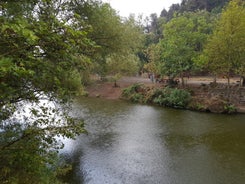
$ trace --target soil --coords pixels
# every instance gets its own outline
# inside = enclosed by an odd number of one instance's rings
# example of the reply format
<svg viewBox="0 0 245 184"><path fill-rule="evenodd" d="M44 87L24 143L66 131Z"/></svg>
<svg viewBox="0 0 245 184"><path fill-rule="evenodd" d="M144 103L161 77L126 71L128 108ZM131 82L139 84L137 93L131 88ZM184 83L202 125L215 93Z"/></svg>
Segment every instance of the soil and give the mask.
<svg viewBox="0 0 245 184"><path fill-rule="evenodd" d="M214 80L210 77L193 77L185 80L186 84L184 88L178 83L179 88L183 88L187 89L192 92L192 96L194 101L193 103L200 103L204 106L209 107L214 112L220 113L220 106L223 105L220 100L220 96L225 95L224 90L227 86L227 80L223 79L224 78L217 79L217 86L211 88L210 84ZM164 86L166 84L160 83L152 83L150 79L146 76L142 77L124 77L120 79L117 83L117 87L114 86L114 82L104 82L97 79L93 79L94 82L91 85L87 86L86 91L88 92L88 96L93 97L98 97L108 99L120 99L121 95L123 89L136 83L142 83L146 86L154 87L159 88ZM241 113L245 113L245 88L240 88L238 84L239 78L232 78L231 81L231 94L234 95L230 97L232 104L234 104L237 109L237 111Z"/></svg>
<svg viewBox="0 0 245 184"><path fill-rule="evenodd" d="M152 83L150 80L150 79L142 77L124 77L117 81L117 87L114 86L114 82L104 82L96 79L91 85L87 86L86 91L87 91L89 96L92 97L99 97L107 99L120 99L121 95L123 89L128 87L136 83L142 83L148 86L161 86L161 84L157 83Z"/></svg>

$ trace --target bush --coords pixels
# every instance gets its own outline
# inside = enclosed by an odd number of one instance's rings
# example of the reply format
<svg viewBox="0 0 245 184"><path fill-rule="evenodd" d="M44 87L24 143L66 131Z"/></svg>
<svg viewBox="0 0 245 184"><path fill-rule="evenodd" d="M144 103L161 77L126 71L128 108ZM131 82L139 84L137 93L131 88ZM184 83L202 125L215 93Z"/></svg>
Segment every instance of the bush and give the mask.
<svg viewBox="0 0 245 184"><path fill-rule="evenodd" d="M236 113L237 111L236 107L232 104L227 103L224 107L225 112L229 114Z"/></svg>
<svg viewBox="0 0 245 184"><path fill-rule="evenodd" d="M180 89L168 88L164 88L164 89L160 91L156 91L157 94L153 101L155 103L163 106L167 106L177 108L185 108L188 104L191 98L191 97L190 93L184 90Z"/></svg>
<svg viewBox="0 0 245 184"><path fill-rule="evenodd" d="M132 84L134 85L130 86L129 87L124 89L122 93L122 97L129 98L130 98L130 96L136 93L138 93L143 86L143 84L139 83L135 83L137 84Z"/></svg>
<svg viewBox="0 0 245 184"><path fill-rule="evenodd" d="M123 90L122 94L122 98L123 97L133 102L146 103L153 103L158 104L162 106L167 106L177 108L185 108L188 104L191 98L191 96L189 92L181 89L176 89L167 87L163 89L152 89L148 87L146 87L142 84L137 83Z"/></svg>
<svg viewBox="0 0 245 184"><path fill-rule="evenodd" d="M137 103L142 103L144 98L145 97L141 94L137 93L134 94L130 96L130 101Z"/></svg>
<svg viewBox="0 0 245 184"><path fill-rule="evenodd" d="M146 96L146 88L143 84L139 83L136 83L129 87L124 89L122 93L122 97L123 97L133 102L138 103L145 103L145 98L146 100L145 94Z"/></svg>

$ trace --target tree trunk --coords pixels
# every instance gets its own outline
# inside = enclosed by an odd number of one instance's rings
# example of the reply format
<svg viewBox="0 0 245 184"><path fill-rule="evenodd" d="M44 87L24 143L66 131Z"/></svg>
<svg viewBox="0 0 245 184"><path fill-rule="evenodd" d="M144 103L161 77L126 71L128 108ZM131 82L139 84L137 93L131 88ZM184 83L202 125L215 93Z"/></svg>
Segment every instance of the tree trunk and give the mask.
<svg viewBox="0 0 245 184"><path fill-rule="evenodd" d="M245 77L243 76L241 76L242 81L241 82L241 86L244 87L245 85Z"/></svg>
<svg viewBox="0 0 245 184"><path fill-rule="evenodd" d="M181 80L182 86L185 86L184 78L185 77L181 76Z"/></svg>
<svg viewBox="0 0 245 184"><path fill-rule="evenodd" d="M215 85L217 82L217 77L218 76L214 75L213 82Z"/></svg>
<svg viewBox="0 0 245 184"><path fill-rule="evenodd" d="M230 101L230 77L231 76L227 75L228 85L227 92L227 96Z"/></svg>
<svg viewBox="0 0 245 184"><path fill-rule="evenodd" d="M118 87L117 82L118 81L114 80L114 87Z"/></svg>
<svg viewBox="0 0 245 184"><path fill-rule="evenodd" d="M227 76L228 84L228 88L230 88L230 78L231 77Z"/></svg>

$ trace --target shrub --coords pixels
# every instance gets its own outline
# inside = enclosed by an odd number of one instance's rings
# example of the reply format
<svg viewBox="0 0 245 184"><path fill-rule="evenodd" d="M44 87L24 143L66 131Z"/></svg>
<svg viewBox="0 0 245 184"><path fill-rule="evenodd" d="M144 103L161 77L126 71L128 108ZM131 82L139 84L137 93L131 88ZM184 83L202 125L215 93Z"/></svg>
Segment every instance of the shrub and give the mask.
<svg viewBox="0 0 245 184"><path fill-rule="evenodd" d="M169 88L164 88L164 89L160 91L156 91L157 94L153 101L155 103L164 106L166 106L178 108L183 108L187 106L189 102L191 97L190 93L186 91L181 89Z"/></svg>
<svg viewBox="0 0 245 184"><path fill-rule="evenodd" d="M152 103L158 104L162 106L167 106L177 108L185 108L188 104L191 98L190 92L180 89L171 88L167 87L163 89L153 89L145 87L143 84L138 83L124 89L121 96L133 102L148 103Z"/></svg>
<svg viewBox="0 0 245 184"><path fill-rule="evenodd" d="M133 84L133 85L126 88L122 91L122 96L126 98L130 98L130 96L134 94L135 93L136 93L142 88L143 84L139 83L135 83L137 84Z"/></svg>
<svg viewBox="0 0 245 184"><path fill-rule="evenodd" d="M225 112L230 114L234 113L238 112L237 111L236 107L232 104L227 103L224 107Z"/></svg>
<svg viewBox="0 0 245 184"><path fill-rule="evenodd" d="M130 101L137 103L142 103L144 98L144 96L143 95L138 93L135 93L130 96Z"/></svg>

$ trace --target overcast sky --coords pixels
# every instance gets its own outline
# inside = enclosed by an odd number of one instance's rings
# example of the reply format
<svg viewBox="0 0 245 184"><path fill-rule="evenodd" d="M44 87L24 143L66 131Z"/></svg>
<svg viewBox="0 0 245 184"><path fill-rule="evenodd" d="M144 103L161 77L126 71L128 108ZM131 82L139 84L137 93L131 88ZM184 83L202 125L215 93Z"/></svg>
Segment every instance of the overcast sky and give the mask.
<svg viewBox="0 0 245 184"><path fill-rule="evenodd" d="M163 9L164 8L168 10L168 9L172 4L179 3L182 1L180 0L101 0L104 2L108 2L110 3L112 8L118 11L120 16L127 17L130 15L128 14L134 13L136 16L140 14L143 14L143 16L148 16L152 13L157 13L157 15L161 15L160 14Z"/></svg>

